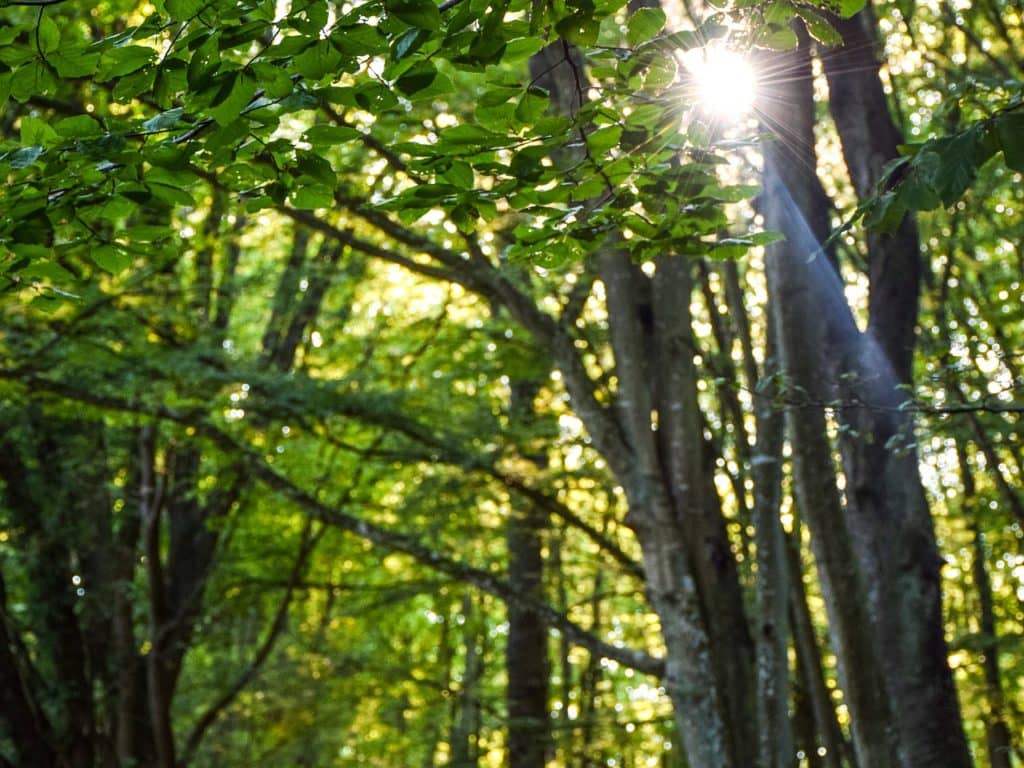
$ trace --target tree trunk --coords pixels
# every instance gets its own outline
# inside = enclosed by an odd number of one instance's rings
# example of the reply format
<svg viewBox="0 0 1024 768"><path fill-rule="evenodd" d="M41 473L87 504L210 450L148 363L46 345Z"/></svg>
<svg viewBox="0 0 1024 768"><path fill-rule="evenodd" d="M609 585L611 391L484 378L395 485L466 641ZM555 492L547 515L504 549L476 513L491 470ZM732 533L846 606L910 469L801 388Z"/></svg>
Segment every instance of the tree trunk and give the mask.
<svg viewBox="0 0 1024 768"><path fill-rule="evenodd" d="M968 768L971 764L944 637L938 555L933 526L920 478L911 417L898 408L906 398L900 387L910 384L922 267L916 224L908 216L894 235L869 235L869 320L866 332L840 351L833 368L840 398L858 405L843 408L840 415L847 426L842 444L847 487L848 522L863 572L874 575L865 585L897 731L899 759L904 768L924 768L938 764L956 768ZM870 7L850 20L835 19L845 45L822 56L831 96L829 102L855 189L862 200L871 195L885 163L896 157L903 139L892 120L880 78L874 18Z"/></svg>
<svg viewBox="0 0 1024 768"><path fill-rule="evenodd" d="M449 764L450 768L475 768L478 764L478 741L480 726L480 712L481 708L479 687L483 672L483 660L481 656L474 606L470 597L466 594L462 603L464 658L461 689L455 703L454 721L450 740L451 756Z"/></svg>
<svg viewBox="0 0 1024 768"><path fill-rule="evenodd" d="M629 520L641 544L650 602L660 617L667 650L665 686L674 704L677 722L688 757L695 768L735 766L728 708L713 658L710 620L705 615L697 571L692 559L694 550L715 542L683 535L681 513L684 509L692 525L702 524L699 507L689 504L701 486L691 487L686 473L695 457L684 420L697 416L680 401L659 413L659 438L669 446L674 482L667 489L650 417L655 405L646 371L651 364L659 372L661 392L686 393L684 373L671 363L685 356L693 359L687 343L690 327L660 316L659 347L671 355L652 362L646 353L635 271L627 253L610 249L601 255L601 273L605 286L618 387L616 404L622 429L635 460L630 473L622 479L629 504ZM689 290L677 292L666 307L688 312ZM679 271L690 269L684 262Z"/></svg>
<svg viewBox="0 0 1024 768"><path fill-rule="evenodd" d="M846 527L824 413L819 404L825 350L857 333L845 302L834 318L821 308L824 301L835 301L834 282L838 279L826 254L818 246L828 235L828 201L816 176L813 127L815 119L810 62L806 34L795 52L778 56L772 66L778 81L765 96L765 121L783 139L766 143L764 150L765 193L763 211L767 227L784 233L787 242L767 248L766 269L784 371L792 392L786 418L793 443L793 475L797 500L811 529L813 549L839 665L840 678L850 713L854 744L860 768L893 768L897 765L882 672L870 627L864 578Z"/></svg>
<svg viewBox="0 0 1024 768"><path fill-rule="evenodd" d="M548 714L549 669L546 626L537 613L514 602L508 605L509 630L506 647L509 768L544 768L550 744L550 720ZM541 533L544 521L536 514L518 514L514 511L508 520L509 580L519 593L536 597L541 597L543 568Z"/></svg>
<svg viewBox="0 0 1024 768"><path fill-rule="evenodd" d="M754 487L754 518L757 572L757 698L758 704L759 758L761 768L790 768L794 762L794 745L789 713L789 680L787 600L789 589L785 534L779 518L781 499L784 415L774 402L774 387L770 387L756 403L757 441L751 461L751 471ZM769 312L765 373L768 378L774 376L778 369L776 333Z"/></svg>
<svg viewBox="0 0 1024 768"><path fill-rule="evenodd" d="M991 768L1012 768L1012 745L1009 728L1004 717L1005 705L999 662L999 639L996 626L992 588L986 561L986 550L983 533L978 522L975 500L976 488L965 448L962 442L957 443L957 453L963 487L963 509L975 522L973 526L973 555L972 570L980 608L980 631L982 638L982 662L988 711L983 718L986 735L986 744Z"/></svg>
<svg viewBox="0 0 1024 768"><path fill-rule="evenodd" d="M617 387L612 411L595 401L592 386L570 337L559 327L552 339L547 329L527 326L545 343L554 362L561 370L575 408L625 491L629 507L628 520L641 545L649 599L660 619L667 650L664 685L671 699L685 751L693 768L727 768L752 765L756 758L754 654L735 563L713 480L713 458L704 446L702 418L697 404L689 310L692 289L691 264L672 254L658 259L653 280L634 267L628 254L609 241L598 254L598 270L605 287ZM586 93L579 86L586 80L576 51L564 41L542 51L531 62L537 84L550 90L560 113L574 115ZM528 314L510 302L507 309L520 321Z"/></svg>
<svg viewBox="0 0 1024 768"><path fill-rule="evenodd" d="M812 720L812 738L804 748L815 752L819 742L826 750L825 756L819 762L827 768L841 768L844 757L850 766L856 765L837 719L835 707L824 677L823 662L807 600L800 557L799 527L787 537L787 556L790 592L789 609L799 678L801 682L802 697L806 699Z"/></svg>

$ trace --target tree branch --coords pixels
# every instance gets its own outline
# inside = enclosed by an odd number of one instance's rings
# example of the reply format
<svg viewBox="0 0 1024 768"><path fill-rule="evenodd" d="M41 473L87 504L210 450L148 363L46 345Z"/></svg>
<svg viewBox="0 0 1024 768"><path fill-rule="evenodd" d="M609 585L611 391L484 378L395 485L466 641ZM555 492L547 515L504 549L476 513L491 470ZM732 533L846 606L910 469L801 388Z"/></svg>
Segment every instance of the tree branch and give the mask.
<svg viewBox="0 0 1024 768"><path fill-rule="evenodd" d="M497 597L507 604L514 604L537 613L548 626L561 632L571 641L597 656L614 660L626 667L658 677L663 674L663 661L642 650L619 647L591 634L548 605L521 595L505 581L486 570L458 561L420 542L410 535L363 520L346 511L332 508L270 466L259 453L241 443L233 436L207 421L201 412L180 410L161 405L149 405L117 396L80 389L68 384L29 374L20 376L9 371L0 370L0 379L15 380L37 392L47 392L82 403L113 411L135 413L192 427L197 434L244 463L253 477L303 508L316 520L354 534L384 549L408 555L417 562Z"/></svg>
<svg viewBox="0 0 1024 768"><path fill-rule="evenodd" d="M258 674L286 626L289 608L295 591L298 587L303 573L316 546L327 527L322 527L314 534L312 530L312 518L308 518L301 537L300 547L285 587L285 591L266 636L256 652L251 662L235 681L198 719L176 764L176 768L185 768L192 760L203 738L208 730L244 689Z"/></svg>

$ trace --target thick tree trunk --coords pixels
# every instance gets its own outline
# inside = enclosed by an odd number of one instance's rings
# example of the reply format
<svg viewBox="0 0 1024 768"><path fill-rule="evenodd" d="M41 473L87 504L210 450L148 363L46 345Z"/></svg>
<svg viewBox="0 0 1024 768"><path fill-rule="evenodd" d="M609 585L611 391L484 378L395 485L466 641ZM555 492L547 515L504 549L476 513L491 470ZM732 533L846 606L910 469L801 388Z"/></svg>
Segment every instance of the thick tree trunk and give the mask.
<svg viewBox="0 0 1024 768"><path fill-rule="evenodd" d="M786 243L770 246L766 255L768 281L784 369L791 390L787 422L793 442L793 472L796 497L811 529L812 545L828 613L845 698L851 714L851 728L860 768L893 768L897 765L882 672L869 621L865 581L846 526L823 409L819 406L825 350L856 335L847 306L823 310L822 303L842 300L842 291L835 295L835 273L828 257L819 246L828 234L828 202L817 178L813 127L815 119L807 36L797 51L776 58L777 85L764 97L766 124L782 138L764 145L765 192L763 212L768 227L786 234Z"/></svg>
<svg viewBox="0 0 1024 768"><path fill-rule="evenodd" d="M714 483L715 457L703 436L704 424L698 401L698 371L695 363L690 304L693 287L693 264L674 255L657 258L652 290L653 343L654 355L648 362L658 423L647 428L656 439L657 451L669 497L674 507L680 535L688 544L712 646L711 659L730 739L732 755L739 765L753 765L757 752L754 668L756 656L744 608L744 599L719 497ZM647 280L639 270L634 269L635 280Z"/></svg>
<svg viewBox="0 0 1024 768"><path fill-rule="evenodd" d="M562 374L579 415L627 494L629 522L641 544L649 601L660 618L667 651L664 684L671 699L687 757L693 768L727 768L752 765L756 758L754 653L735 564L708 461L714 462L704 446L702 420L697 403L689 311L692 282L689 262L673 255L659 259L653 281L638 270L626 253L607 243L597 258L605 289L617 383L615 407L610 411L595 401L592 385L570 337L560 328L541 328L535 319L526 325L546 346ZM574 116L585 97L585 77L577 51L563 41L542 51L530 62L537 84L549 89L557 112ZM522 322L530 313L509 302L509 312Z"/></svg>
<svg viewBox="0 0 1024 768"><path fill-rule="evenodd" d="M752 764L756 747L752 726L752 655L732 555L729 551L720 514L711 507L703 458L703 445L689 337L690 264L675 258L659 259L653 291L654 308L641 289L643 277L624 252L609 249L600 256L618 383L616 404L622 431L635 459L630 472L621 478L629 501L629 520L641 542L649 597L660 618L667 648L665 684L672 699L688 758L695 768ZM657 406L658 430L653 429L651 415ZM653 327L653 349L650 331L643 326L648 320Z"/></svg>
<svg viewBox="0 0 1024 768"><path fill-rule="evenodd" d="M912 419L898 408L906 398L900 387L910 384L922 267L916 225L908 216L894 235L869 234L869 320L867 330L833 359L839 398L856 404L839 412L848 428L842 441L849 525L863 572L874 576L865 584L898 736L899 759L904 768L920 768L940 764L954 768L967 768L971 764L944 638L938 554L932 522L919 473ZM885 163L897 156L902 137L891 118L881 81L873 16L870 7L850 20L835 20L845 45L822 56L831 96L829 102L855 189L862 200L871 194Z"/></svg>

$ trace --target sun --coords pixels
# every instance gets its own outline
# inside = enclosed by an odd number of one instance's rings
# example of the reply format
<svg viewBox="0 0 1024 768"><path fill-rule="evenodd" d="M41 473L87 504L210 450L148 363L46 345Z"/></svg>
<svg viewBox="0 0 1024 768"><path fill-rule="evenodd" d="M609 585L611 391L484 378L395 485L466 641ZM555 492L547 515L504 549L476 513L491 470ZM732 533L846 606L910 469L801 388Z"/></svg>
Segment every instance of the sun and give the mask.
<svg viewBox="0 0 1024 768"><path fill-rule="evenodd" d="M702 107L719 118L730 120L738 119L752 110L756 92L757 77L749 61L738 52L715 46L689 50L684 56L684 64L694 78L697 98Z"/></svg>

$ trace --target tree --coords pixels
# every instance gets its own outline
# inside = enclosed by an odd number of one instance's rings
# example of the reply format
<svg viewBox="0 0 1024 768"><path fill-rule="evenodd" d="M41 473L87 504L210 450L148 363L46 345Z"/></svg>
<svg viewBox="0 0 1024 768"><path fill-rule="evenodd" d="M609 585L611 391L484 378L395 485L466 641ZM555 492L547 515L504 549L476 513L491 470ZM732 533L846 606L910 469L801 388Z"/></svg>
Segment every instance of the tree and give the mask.
<svg viewBox="0 0 1024 768"><path fill-rule="evenodd" d="M855 5L740 7L691 15L692 31L666 31L667 13L651 5L452 2L242 4L170 0L142 8L105 6L92 16L65 4L8 7L0 83L13 98L6 123L3 244L7 279L4 468L3 680L3 760L42 765L272 763L479 764L505 748L517 768L582 751L625 762L674 742L649 692L663 689L688 766L792 765L795 742L858 766L971 763L944 638L938 553L911 420L915 332L924 269L913 212L956 202L992 154L1018 167L1014 103L954 125L897 159L901 141L873 56L874 16ZM693 92L676 54L726 44L767 48L765 125L782 139L764 144L764 192L722 168L751 150L699 106L679 107ZM829 104L850 179L844 231L816 174L810 33L832 95ZM790 525L795 507L807 526L855 755L845 755L813 624L824 625L804 594L801 527ZM1008 505L1020 501L998 458L1019 454L1012 439L994 440L980 418L1006 414L974 412L966 391L956 399L978 426L956 456L982 455ZM982 695L992 755L1008 755L1011 692L988 657ZM353 677L301 713L288 712L287 697L335 667ZM837 276L864 259L870 293L863 334ZM985 649L999 647L996 601L982 566L974 569ZM594 728L626 702L650 719L625 740ZM559 671L560 728L588 717L570 737L549 737L550 669ZM811 716L789 723L792 677L812 700ZM766 246L767 303L755 262L721 262ZM387 694L368 693L367 669L387 680ZM849 229L860 216L874 228L859 242ZM504 678L490 655L504 646ZM979 32L953 17L967 41ZM788 670L791 641L801 670ZM66 501L49 488L77 489Z"/></svg>

